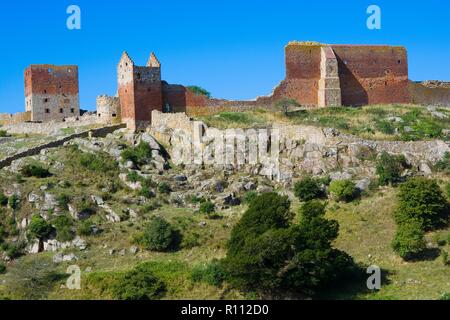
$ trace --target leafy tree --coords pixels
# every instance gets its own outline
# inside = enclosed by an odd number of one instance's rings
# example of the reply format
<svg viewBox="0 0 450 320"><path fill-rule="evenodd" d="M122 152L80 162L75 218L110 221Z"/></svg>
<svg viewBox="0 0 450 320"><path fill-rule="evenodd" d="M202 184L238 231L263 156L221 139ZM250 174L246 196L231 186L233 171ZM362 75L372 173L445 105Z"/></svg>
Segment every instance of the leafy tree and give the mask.
<svg viewBox="0 0 450 320"><path fill-rule="evenodd" d="M207 90L199 86L188 86L187 89L194 93L194 94L206 96L207 98L211 98L211 93L207 91Z"/></svg>
<svg viewBox="0 0 450 320"><path fill-rule="evenodd" d="M52 227L45 219L38 215L34 215L31 220L30 222L29 229L30 235L35 238L42 239L43 239L49 236L52 230Z"/></svg>
<svg viewBox="0 0 450 320"><path fill-rule="evenodd" d="M337 237L339 227L336 221L329 221L324 218L325 207L317 201L304 204L300 224L293 224L293 215L290 211L290 203L287 197L278 195L274 193L266 193L253 200L241 220L233 229L228 246L227 256L223 261L228 280L233 284L239 287L264 291L283 290L292 290L310 294L314 293L333 281L341 278L355 268L352 258L343 252L332 248L331 243Z"/></svg>
<svg viewBox="0 0 450 320"><path fill-rule="evenodd" d="M148 250L157 251L166 251L173 247L176 243L177 238L177 234L173 227L165 220L156 216L149 224L144 232L142 236L141 242Z"/></svg>
<svg viewBox="0 0 450 320"><path fill-rule="evenodd" d="M356 198L359 194L359 192L354 182L350 180L336 180L330 183L330 191L335 198L339 201L350 202Z"/></svg>
<svg viewBox="0 0 450 320"><path fill-rule="evenodd" d="M397 232L392 243L392 247L395 252L400 255L404 260L409 260L418 256L426 247L424 238L424 234L421 222L414 220L410 220L406 222L399 225Z"/></svg>
<svg viewBox="0 0 450 320"><path fill-rule="evenodd" d="M295 184L294 188L294 192L296 196L302 201L307 201L324 197L325 193L321 185L321 180L317 179L307 176Z"/></svg>
<svg viewBox="0 0 450 320"><path fill-rule="evenodd" d="M423 230L431 230L446 224L450 214L448 202L436 181L421 177L417 177L408 180L408 181L400 186L398 197L399 204L395 214L395 219L398 224L406 223L411 220L415 220L421 223Z"/></svg>
<svg viewBox="0 0 450 320"><path fill-rule="evenodd" d="M376 168L376 172L379 178L380 185L396 184L403 181L401 174L408 167L406 159L403 155L391 155L387 152L383 151L377 161Z"/></svg>
<svg viewBox="0 0 450 320"><path fill-rule="evenodd" d="M134 269L121 275L113 285L112 290L114 297L119 300L155 300L160 299L164 296L166 289L165 283L155 276L147 264L143 264L139 265Z"/></svg>

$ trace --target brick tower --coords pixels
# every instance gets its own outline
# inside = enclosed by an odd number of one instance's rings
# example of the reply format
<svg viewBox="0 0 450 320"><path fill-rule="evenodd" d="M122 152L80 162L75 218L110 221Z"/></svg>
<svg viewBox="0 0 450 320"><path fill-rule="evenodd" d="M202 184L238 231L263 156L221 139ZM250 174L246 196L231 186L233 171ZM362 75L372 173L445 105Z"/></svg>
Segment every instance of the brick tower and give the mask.
<svg viewBox="0 0 450 320"><path fill-rule="evenodd" d="M161 64L152 52L146 66L136 66L133 61L126 52L124 52L118 66L118 90L121 107L121 111L122 121L127 124L128 128L135 131L144 129L151 123L151 112L155 110L163 111L162 87L161 76Z"/></svg>
<svg viewBox="0 0 450 320"><path fill-rule="evenodd" d="M63 120L64 118L78 116L80 115L79 103L78 66L31 65L26 69L24 74L25 84L25 110L31 113L31 121L47 122L54 120Z"/></svg>

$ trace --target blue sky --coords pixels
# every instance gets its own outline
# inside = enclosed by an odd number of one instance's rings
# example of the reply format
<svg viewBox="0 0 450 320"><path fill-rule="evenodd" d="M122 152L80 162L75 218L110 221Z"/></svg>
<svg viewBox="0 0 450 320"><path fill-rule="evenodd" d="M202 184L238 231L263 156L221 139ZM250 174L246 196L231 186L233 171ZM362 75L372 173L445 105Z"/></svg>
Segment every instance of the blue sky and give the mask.
<svg viewBox="0 0 450 320"><path fill-rule="evenodd" d="M127 50L138 65L144 65L150 52L154 50L162 64L163 78L169 82L206 87L216 97L232 99L248 99L267 94L284 78L284 45L291 40L309 40L327 43L404 45L408 49L411 80L437 79L450 81L450 2L446 0L408 1L353 0L341 1L265 0L207 0L171 1L153 0L105 1L101 0L52 0L30 1L18 0L0 3L0 31L1 39L0 62L0 112L15 112L24 110L23 70L30 64L75 64L79 65L81 108L95 109L95 97L100 94L114 95L116 91L116 66L123 50ZM66 26L66 9L71 3L81 7L82 30L68 30ZM382 12L382 30L368 30L366 8L372 4L380 5Z"/></svg>

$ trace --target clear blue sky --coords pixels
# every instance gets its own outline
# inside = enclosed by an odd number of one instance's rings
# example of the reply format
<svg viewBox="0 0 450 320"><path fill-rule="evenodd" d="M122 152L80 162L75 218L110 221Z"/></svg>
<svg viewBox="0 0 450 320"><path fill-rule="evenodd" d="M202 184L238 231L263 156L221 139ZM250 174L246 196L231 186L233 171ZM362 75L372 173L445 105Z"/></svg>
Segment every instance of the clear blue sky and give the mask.
<svg viewBox="0 0 450 320"><path fill-rule="evenodd" d="M288 0L168 0L150 0L107 1L99 0L1 1L0 14L1 49L0 54L0 112L15 112L24 110L23 70L30 64L75 64L79 65L81 107L93 110L95 106L95 97L100 94L116 94L116 66L123 50L127 50L137 64L145 64L150 51L154 51L163 65L163 78L171 83L202 85L216 97L232 99L249 99L269 93L284 77L284 45L291 40L310 40L328 43L375 44L405 45L408 49L411 80L437 79L450 81L450 0L409 1L375 0L318 1ZM69 31L66 27L66 8L71 4L79 5L82 11L82 30ZM382 29L373 31L366 28L366 9L371 4L378 4L382 10Z"/></svg>

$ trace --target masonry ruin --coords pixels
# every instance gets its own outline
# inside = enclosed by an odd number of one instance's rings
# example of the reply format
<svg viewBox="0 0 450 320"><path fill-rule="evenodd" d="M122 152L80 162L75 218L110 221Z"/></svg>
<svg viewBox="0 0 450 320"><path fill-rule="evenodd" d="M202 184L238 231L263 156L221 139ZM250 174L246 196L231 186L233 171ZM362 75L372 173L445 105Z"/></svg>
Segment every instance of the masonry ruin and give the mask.
<svg viewBox="0 0 450 320"><path fill-rule="evenodd" d="M71 65L66 66L44 65L31 65L25 71L25 110L30 113L30 121L39 122L46 122L54 120L62 120L68 117L78 116L80 114L79 101L78 67Z"/></svg>

